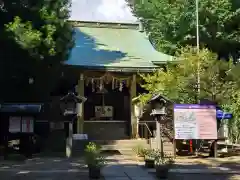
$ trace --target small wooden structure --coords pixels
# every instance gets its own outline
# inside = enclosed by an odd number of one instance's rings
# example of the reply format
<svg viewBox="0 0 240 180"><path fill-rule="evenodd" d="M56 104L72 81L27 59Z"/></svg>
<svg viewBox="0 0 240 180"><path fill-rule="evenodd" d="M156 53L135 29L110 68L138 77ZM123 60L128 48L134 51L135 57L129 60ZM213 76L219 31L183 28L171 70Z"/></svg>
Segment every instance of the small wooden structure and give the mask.
<svg viewBox="0 0 240 180"><path fill-rule="evenodd" d="M7 153L9 141L16 142L9 145L13 146L17 144L15 144L18 140L19 151L23 153L29 153L25 151L27 151L32 148L31 147L31 143L29 143L34 133L34 127L36 118L41 112L42 108L42 104L32 104L12 103L4 103L6 104L1 104L0 113L0 129L1 145L3 145L5 150L5 153Z"/></svg>

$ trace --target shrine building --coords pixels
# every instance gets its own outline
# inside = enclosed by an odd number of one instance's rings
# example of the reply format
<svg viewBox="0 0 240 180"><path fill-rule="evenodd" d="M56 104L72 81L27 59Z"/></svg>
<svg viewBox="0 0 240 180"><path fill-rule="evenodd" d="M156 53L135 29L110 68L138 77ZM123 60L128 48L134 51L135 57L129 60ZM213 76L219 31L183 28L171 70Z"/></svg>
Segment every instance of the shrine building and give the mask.
<svg viewBox="0 0 240 180"><path fill-rule="evenodd" d="M75 30L75 46L72 50L70 58L65 63L63 72L62 81L67 82L70 88L75 87L76 93L87 98L87 101L79 107L80 114L74 125L74 133L87 133L91 139L125 139L137 136L133 126L138 126L136 120L132 99L144 91L139 84L139 73L148 73L172 60L172 57L155 50L141 24L137 18L132 14L131 9L125 0L113 0L109 1L103 0L88 1L80 0L77 1L73 0L71 16L69 21L74 24ZM154 123L150 118L142 120L148 124ZM68 87L63 87L59 86L59 89Z"/></svg>

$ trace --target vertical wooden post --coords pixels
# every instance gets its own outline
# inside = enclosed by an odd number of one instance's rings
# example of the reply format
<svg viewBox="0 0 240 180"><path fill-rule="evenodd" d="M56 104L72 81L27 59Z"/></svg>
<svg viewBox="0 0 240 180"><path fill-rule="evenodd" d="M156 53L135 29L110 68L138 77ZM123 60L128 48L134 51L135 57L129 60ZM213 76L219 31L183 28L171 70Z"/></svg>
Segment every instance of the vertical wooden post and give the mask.
<svg viewBox="0 0 240 180"><path fill-rule="evenodd" d="M69 122L69 134L67 139L66 150L66 155L68 158L72 157L72 150L73 136L73 123L71 122Z"/></svg>
<svg viewBox="0 0 240 180"><path fill-rule="evenodd" d="M77 107L78 109L77 124L77 133L83 134L81 133L83 133L84 119L84 103L82 103ZM78 82L77 89L78 95L84 97L84 74L80 74L80 76Z"/></svg>
<svg viewBox="0 0 240 180"><path fill-rule="evenodd" d="M138 138L138 136L137 131L138 133L137 127L138 129L137 117L135 116L135 112L134 112L135 110L134 105L132 101L134 97L136 97L137 92L136 91L136 74L133 74L132 77L130 91L130 97L131 113L131 124L130 122L131 128L130 126L131 130L131 134L130 134L132 138Z"/></svg>

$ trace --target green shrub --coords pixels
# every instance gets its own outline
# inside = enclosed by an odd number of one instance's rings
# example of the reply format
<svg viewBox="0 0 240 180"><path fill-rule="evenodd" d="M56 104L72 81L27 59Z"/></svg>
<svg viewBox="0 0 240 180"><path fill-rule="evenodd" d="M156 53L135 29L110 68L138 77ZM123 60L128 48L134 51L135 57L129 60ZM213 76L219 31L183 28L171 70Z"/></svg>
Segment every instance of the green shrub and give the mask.
<svg viewBox="0 0 240 180"><path fill-rule="evenodd" d="M137 156L141 157L145 157L145 156L147 149L140 145L138 145L132 149L135 153Z"/></svg>
<svg viewBox="0 0 240 180"><path fill-rule="evenodd" d="M106 162L105 158L103 156L102 157L100 153L101 151L101 147L92 142L88 142L90 143L86 146L85 151L85 161L88 166L95 166L99 167L103 166Z"/></svg>

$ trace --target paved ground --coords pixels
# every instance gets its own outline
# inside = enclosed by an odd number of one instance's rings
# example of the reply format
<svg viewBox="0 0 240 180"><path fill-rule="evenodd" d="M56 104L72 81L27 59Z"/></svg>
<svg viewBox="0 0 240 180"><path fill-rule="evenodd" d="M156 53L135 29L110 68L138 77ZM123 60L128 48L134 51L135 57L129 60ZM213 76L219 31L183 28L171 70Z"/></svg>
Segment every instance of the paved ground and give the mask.
<svg viewBox="0 0 240 180"><path fill-rule="evenodd" d="M78 180L82 179L84 180L88 180L88 171L82 160L70 160L62 158L35 158L37 159L28 160L24 162L10 162L4 161L0 162L0 179L3 180Z"/></svg>
<svg viewBox="0 0 240 180"><path fill-rule="evenodd" d="M106 159L108 159L108 165L104 167L102 173L105 178L105 180L155 180L154 176L147 172L147 170L140 167L137 162L129 159L125 156L121 155L117 155L113 156L110 156Z"/></svg>
<svg viewBox="0 0 240 180"><path fill-rule="evenodd" d="M3 180L88 180L88 170L84 164L83 160L77 159L55 158L35 158L35 159L19 162L0 161L0 179ZM222 159L216 159L208 160L208 164L202 161L198 160L187 160L177 161L177 165L174 168L177 169L185 170L185 173L177 172L171 174L168 180L236 180L240 180L240 166L238 166L240 162L239 157L235 158L228 159L227 163ZM103 168L102 172L105 177L105 180L155 180L154 169L148 171L148 170L140 166L144 165L132 160L132 158L120 155L107 156L108 162L107 166ZM224 173L206 173L196 172L198 170L208 170L213 167L213 164L218 165L226 172ZM232 171L232 173L228 172Z"/></svg>
<svg viewBox="0 0 240 180"><path fill-rule="evenodd" d="M177 174L173 176L170 175L169 178L169 180L240 180L240 177L236 175L219 174Z"/></svg>
<svg viewBox="0 0 240 180"><path fill-rule="evenodd" d="M29 160L22 162L18 162L0 161L0 179L3 180L88 180L88 170L82 159L73 159L71 160L63 158L34 158L36 159ZM105 180L154 180L155 178L144 169L138 166L137 162L129 160L124 156L120 155L113 155L107 157L108 162L106 166L102 170L102 174Z"/></svg>
<svg viewBox="0 0 240 180"><path fill-rule="evenodd" d="M169 180L223 180L240 180L240 157L229 157L231 158L203 159L186 159L188 158L182 159L177 159L176 164L175 164L173 169L170 171L169 176ZM155 174L155 169L148 169L148 173ZM143 166L143 163L139 163L139 164Z"/></svg>

